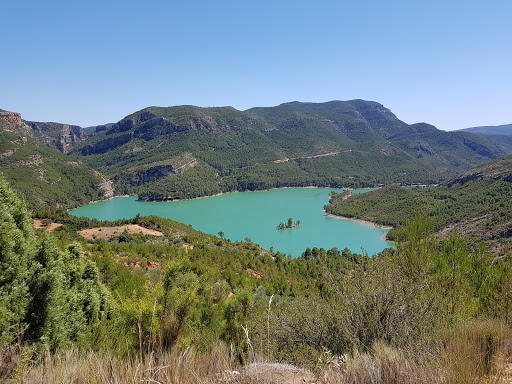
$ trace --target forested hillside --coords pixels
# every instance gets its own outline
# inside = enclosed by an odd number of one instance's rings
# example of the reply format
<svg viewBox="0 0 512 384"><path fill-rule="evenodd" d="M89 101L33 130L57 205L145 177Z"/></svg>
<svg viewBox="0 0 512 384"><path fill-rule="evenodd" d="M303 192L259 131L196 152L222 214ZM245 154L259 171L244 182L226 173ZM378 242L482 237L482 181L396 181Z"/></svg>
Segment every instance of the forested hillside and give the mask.
<svg viewBox="0 0 512 384"><path fill-rule="evenodd" d="M108 196L108 188L109 184L106 179L79 160L64 155L55 149L51 148L34 138L32 128L20 121L10 123L0 119L0 170L16 190L31 207L51 206L56 207L60 206L73 207Z"/></svg>
<svg viewBox="0 0 512 384"><path fill-rule="evenodd" d="M483 138L467 133L443 132L425 123L409 125L399 120L390 110L375 102L354 100L323 103L289 103L267 108L255 108L240 112L232 107L202 108L191 106L167 107L150 107L130 115L111 127L100 131L74 148L73 154L80 155L84 162L114 180L117 193L137 193L142 199L166 199L194 197L234 190L252 190L286 186L302 186L311 185L336 187L347 186L360 187L394 183L435 183L472 166L507 154L507 150Z"/></svg>
<svg viewBox="0 0 512 384"><path fill-rule="evenodd" d="M360 195L352 195L348 192L333 195L329 205L324 208L329 213L342 216L359 218L393 226L397 228L414 217L415 212L423 212L431 218L434 230L443 234L454 232L487 240L498 239L509 239L512 235L512 155L474 168L438 186L416 188L409 190L396 185L391 185L378 190ZM390 238L396 237L397 231L389 233Z"/></svg>
<svg viewBox="0 0 512 384"><path fill-rule="evenodd" d="M115 124L102 125L85 130L77 126L55 123L23 122L19 114L4 111L2 164L6 176L16 189L23 193L32 206L47 204L71 207L112 194L138 194L141 199L158 200L190 198L237 190L258 190L288 186L369 187L394 183L409 184L426 184L437 183L473 166L504 155L512 151L502 140L498 143L470 133L441 131L425 123L409 125L399 120L390 110L375 102L354 100L322 103L286 103L276 107L256 108L240 111L230 107L204 108L190 106L150 107L132 114ZM24 151L17 153L16 136L25 138ZM13 172L21 164L32 169ZM33 160L16 160L23 154ZM58 179L60 189L53 188Z"/></svg>
<svg viewBox="0 0 512 384"><path fill-rule="evenodd" d="M504 124L506 125L492 126L483 126L467 128L460 130L463 131L473 133L485 136L496 135L501 135L512 136L512 124Z"/></svg>
<svg viewBox="0 0 512 384"><path fill-rule="evenodd" d="M509 152L512 147L512 124L505 124L507 125L493 126L483 126L461 129L456 132L467 132L475 134L493 142L499 147L503 149L505 152Z"/></svg>

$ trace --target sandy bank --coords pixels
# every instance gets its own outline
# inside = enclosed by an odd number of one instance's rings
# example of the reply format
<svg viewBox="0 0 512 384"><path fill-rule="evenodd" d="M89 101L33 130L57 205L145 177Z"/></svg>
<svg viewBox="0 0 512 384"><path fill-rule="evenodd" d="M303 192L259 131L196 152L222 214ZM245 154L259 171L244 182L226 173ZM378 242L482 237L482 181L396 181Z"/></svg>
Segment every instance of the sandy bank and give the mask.
<svg viewBox="0 0 512 384"><path fill-rule="evenodd" d="M348 217L330 214L325 214L329 217L356 222L362 224L366 225L371 226L378 229L389 230L393 229L393 227L391 226L387 226L379 224L366 220L354 218L350 218Z"/></svg>

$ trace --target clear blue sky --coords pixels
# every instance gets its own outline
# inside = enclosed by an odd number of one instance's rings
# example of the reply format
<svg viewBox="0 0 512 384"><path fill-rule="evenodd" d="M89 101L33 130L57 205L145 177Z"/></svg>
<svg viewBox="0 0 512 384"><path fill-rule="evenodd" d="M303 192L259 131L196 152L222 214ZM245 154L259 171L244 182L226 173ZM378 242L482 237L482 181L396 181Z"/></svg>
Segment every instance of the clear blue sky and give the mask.
<svg viewBox="0 0 512 384"><path fill-rule="evenodd" d="M424 121L446 130L475 126L512 123L512 0L422 1L336 1L268 0L204 1L40 1L2 0L0 9L1 73L0 108L20 112L26 120L61 122L86 126L116 121L135 111L151 105L162 106L189 104L204 106L233 106L239 110L257 106L271 106L294 100L317 102L358 98L377 101L389 108L401 119L409 123Z"/></svg>

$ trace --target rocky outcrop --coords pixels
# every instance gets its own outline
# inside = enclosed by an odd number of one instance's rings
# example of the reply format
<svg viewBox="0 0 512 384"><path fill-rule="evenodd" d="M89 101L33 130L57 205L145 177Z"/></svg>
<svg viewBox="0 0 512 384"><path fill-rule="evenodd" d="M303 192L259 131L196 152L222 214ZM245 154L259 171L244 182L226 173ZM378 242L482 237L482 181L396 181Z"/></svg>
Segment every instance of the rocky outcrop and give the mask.
<svg viewBox="0 0 512 384"><path fill-rule="evenodd" d="M108 199L114 197L114 194L113 183L111 180L107 180L97 185L94 188L98 190L102 190L103 192L104 197Z"/></svg>
<svg viewBox="0 0 512 384"><path fill-rule="evenodd" d="M389 109L378 103L371 103L363 101L356 100L352 102L356 105L358 111L363 117L366 120L370 123L387 121L400 122L396 115L392 113Z"/></svg>
<svg viewBox="0 0 512 384"><path fill-rule="evenodd" d="M161 135L169 134L177 132L185 132L191 128L185 125L178 125L173 123L162 117L158 117L147 121L140 125L136 128L133 134L134 138L139 137L147 141L151 140Z"/></svg>
<svg viewBox="0 0 512 384"><path fill-rule="evenodd" d="M87 135L80 126L65 124L50 122L37 122L27 121L26 123L32 130L35 137L40 141L47 145L56 149L65 154L71 151L72 146L87 139Z"/></svg>
<svg viewBox="0 0 512 384"><path fill-rule="evenodd" d="M464 139L464 144L472 150L477 153L490 159L494 159L497 158L497 155L491 151L488 147L482 144L469 139Z"/></svg>
<svg viewBox="0 0 512 384"><path fill-rule="evenodd" d="M114 181L117 182L123 179L123 183L126 183L130 185L140 185L149 182L155 181L170 174L176 173L174 169L173 165L161 165L143 169L142 169L129 174L125 174L115 178Z"/></svg>
<svg viewBox="0 0 512 384"><path fill-rule="evenodd" d="M113 125L111 129L106 132L107 135L116 134L114 133L124 132L132 130L135 126L135 120L133 119L125 119Z"/></svg>
<svg viewBox="0 0 512 384"><path fill-rule="evenodd" d="M0 120L2 120L8 123L9 124L20 127L22 124L21 114L20 113L4 111L0 111Z"/></svg>
<svg viewBox="0 0 512 384"><path fill-rule="evenodd" d="M186 153L182 156L168 160L164 163L155 163L139 167L123 173L117 176L113 179L114 183L134 186L138 186L146 183L155 181L169 175L182 173L198 164L197 161L190 153Z"/></svg>
<svg viewBox="0 0 512 384"><path fill-rule="evenodd" d="M108 138L100 141L94 144L83 147L81 151L82 155L87 156L85 155L99 154L104 153L108 151L126 143L131 140L131 135L132 134L128 133L123 135Z"/></svg>
<svg viewBox="0 0 512 384"><path fill-rule="evenodd" d="M140 114L142 115L139 116L139 120L142 122L150 120L156 117L157 116L153 113L147 111Z"/></svg>

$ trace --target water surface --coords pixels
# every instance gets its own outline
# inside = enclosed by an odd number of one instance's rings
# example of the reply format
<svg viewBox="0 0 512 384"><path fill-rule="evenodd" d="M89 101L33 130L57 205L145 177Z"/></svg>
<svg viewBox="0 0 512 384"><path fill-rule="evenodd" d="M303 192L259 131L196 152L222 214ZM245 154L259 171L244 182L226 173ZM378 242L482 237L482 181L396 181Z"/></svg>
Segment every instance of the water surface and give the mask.
<svg viewBox="0 0 512 384"><path fill-rule="evenodd" d="M324 188L285 188L259 192L243 192L229 193L218 196L185 201L155 202L138 202L136 197L118 197L110 200L90 204L70 212L71 215L107 220L130 219L138 214L142 216L155 215L191 225L196 229L206 233L215 235L222 231L227 239L242 241L247 237L267 250L273 246L274 250L297 257L308 247L315 247L329 249L335 247L341 250L347 247L353 252L360 253L362 247L370 256L392 245L381 238L387 231L358 223L329 217L322 210L324 205L328 203L328 195L334 189ZM276 227L281 221L286 222L289 217L293 217L293 221L300 220L300 227L277 231ZM366 190L352 191L360 194Z"/></svg>

